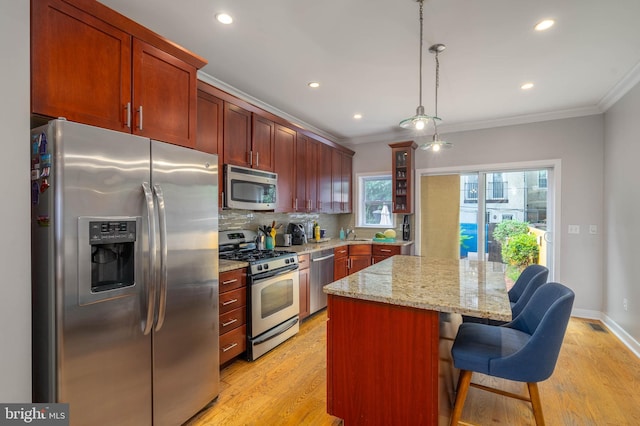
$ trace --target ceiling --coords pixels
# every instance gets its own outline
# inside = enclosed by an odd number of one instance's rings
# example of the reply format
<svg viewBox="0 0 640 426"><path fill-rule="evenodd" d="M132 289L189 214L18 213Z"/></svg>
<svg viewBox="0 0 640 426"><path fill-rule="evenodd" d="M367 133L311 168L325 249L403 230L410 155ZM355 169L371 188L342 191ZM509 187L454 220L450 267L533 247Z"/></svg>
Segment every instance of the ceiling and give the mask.
<svg viewBox="0 0 640 426"><path fill-rule="evenodd" d="M339 142L357 144L407 136L397 123L414 114L418 105L419 45L418 3L413 0L103 0L99 1L208 60L200 77L246 99L259 100L261 106ZM424 37L423 104L428 115L434 111L435 60L427 50L432 43L443 43L447 47L440 57L439 115L443 120L439 126L440 133L601 113L640 80L640 0L595 1L591 0L482 0L424 0ZM556 24L546 32L534 32L533 26L544 18L555 18ZM234 23L225 27L213 18L220 11L233 15ZM530 81L536 85L529 91L520 90L521 83ZM317 80L322 86L312 90L306 83ZM364 116L358 121L352 117L358 112Z"/></svg>

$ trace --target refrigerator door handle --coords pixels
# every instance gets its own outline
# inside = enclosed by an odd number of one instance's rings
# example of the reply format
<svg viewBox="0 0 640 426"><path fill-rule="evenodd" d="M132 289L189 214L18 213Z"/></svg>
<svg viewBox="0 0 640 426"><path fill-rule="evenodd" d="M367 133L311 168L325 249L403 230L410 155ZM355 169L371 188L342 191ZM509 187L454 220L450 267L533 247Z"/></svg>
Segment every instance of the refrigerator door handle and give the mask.
<svg viewBox="0 0 640 426"><path fill-rule="evenodd" d="M166 229L166 214L165 203L162 189L159 184L155 184L153 188L157 200L160 237L160 273L159 278L160 282L158 314L155 331L160 331L163 325L165 316L166 308L167 284L167 266L166 262L167 258L167 242L166 238L167 234Z"/></svg>
<svg viewBox="0 0 640 426"><path fill-rule="evenodd" d="M156 242L156 221L155 208L152 190L148 182L143 182L142 187L144 192L147 209L148 229L149 251L149 278L146 285L147 291L147 308L146 319L143 328L144 335L148 335L152 331L155 312L156 286L156 255L157 251Z"/></svg>

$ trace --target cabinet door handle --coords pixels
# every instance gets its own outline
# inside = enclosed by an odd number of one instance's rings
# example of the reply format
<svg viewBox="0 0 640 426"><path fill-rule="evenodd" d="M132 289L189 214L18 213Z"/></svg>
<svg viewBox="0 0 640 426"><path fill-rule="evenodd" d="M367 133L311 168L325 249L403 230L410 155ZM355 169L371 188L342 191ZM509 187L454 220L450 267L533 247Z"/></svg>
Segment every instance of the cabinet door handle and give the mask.
<svg viewBox="0 0 640 426"><path fill-rule="evenodd" d="M127 128L131 129L131 104L129 101L125 106L125 110L126 118L125 116L126 126Z"/></svg>
<svg viewBox="0 0 640 426"><path fill-rule="evenodd" d="M139 130L143 130L143 109L142 105L138 108L139 120L138 126Z"/></svg>
<svg viewBox="0 0 640 426"><path fill-rule="evenodd" d="M228 326L238 321L238 319L236 318L233 319L227 322L223 322L222 325L224 327Z"/></svg>
<svg viewBox="0 0 640 426"><path fill-rule="evenodd" d="M238 281L237 277L236 279L227 280L222 282L223 285L231 284L234 283Z"/></svg>
<svg viewBox="0 0 640 426"><path fill-rule="evenodd" d="M222 303L222 306L225 306L238 302L238 299L232 299L227 301L226 301Z"/></svg>
<svg viewBox="0 0 640 426"><path fill-rule="evenodd" d="M390 253L391 251L392 250L386 249L380 249L381 252Z"/></svg>
<svg viewBox="0 0 640 426"><path fill-rule="evenodd" d="M296 211L297 209L297 198L293 199L293 210Z"/></svg>
<svg viewBox="0 0 640 426"><path fill-rule="evenodd" d="M238 345L238 344L239 343L235 342L230 345L222 349L223 352L226 352L232 349Z"/></svg>
<svg viewBox="0 0 640 426"><path fill-rule="evenodd" d="M250 167L251 166L253 165L253 152L251 151L248 152L249 159L248 163Z"/></svg>
<svg viewBox="0 0 640 426"><path fill-rule="evenodd" d="M256 162L255 166L258 167L259 167L259 152L256 152Z"/></svg>

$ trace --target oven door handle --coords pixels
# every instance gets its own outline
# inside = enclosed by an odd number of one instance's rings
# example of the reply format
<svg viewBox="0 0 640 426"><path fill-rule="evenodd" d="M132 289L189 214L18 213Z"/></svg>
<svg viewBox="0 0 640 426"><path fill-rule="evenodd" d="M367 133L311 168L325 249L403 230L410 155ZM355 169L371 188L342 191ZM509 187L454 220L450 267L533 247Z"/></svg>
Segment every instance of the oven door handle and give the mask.
<svg viewBox="0 0 640 426"><path fill-rule="evenodd" d="M253 282L264 279L284 274L291 271L297 270L300 266L297 264L293 264L285 267L252 275Z"/></svg>
<svg viewBox="0 0 640 426"><path fill-rule="evenodd" d="M299 318L300 317L296 316L274 328L271 332L264 334L268 334L260 338L252 341L254 345L258 345L266 342L282 334L291 328L299 322Z"/></svg>

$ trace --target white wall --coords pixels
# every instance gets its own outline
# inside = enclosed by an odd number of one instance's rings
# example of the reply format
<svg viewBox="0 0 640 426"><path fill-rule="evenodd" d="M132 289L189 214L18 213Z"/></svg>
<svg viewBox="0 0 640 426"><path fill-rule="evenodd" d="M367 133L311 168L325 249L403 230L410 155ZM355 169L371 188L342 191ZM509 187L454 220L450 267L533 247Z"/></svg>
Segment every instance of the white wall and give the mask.
<svg viewBox="0 0 640 426"><path fill-rule="evenodd" d="M604 277L603 248L603 186L604 116L591 116L520 125L446 134L440 136L455 145L452 149L436 153L416 150L416 169L448 168L475 165L526 162L541 160L561 160L561 195L560 238L560 262L555 279L572 288L576 294L574 310L588 316L598 316L603 310ZM386 143L349 146L357 152L354 158L354 174L361 172L391 170L391 151ZM568 235L567 224L580 225L581 231L579 235ZM594 235L588 233L589 225L597 225L598 233Z"/></svg>
<svg viewBox="0 0 640 426"><path fill-rule="evenodd" d="M636 340L640 342L640 275L637 264L640 260L640 191L638 174L638 159L640 159L640 122L637 117L640 112L640 85L638 85L629 92L605 114L605 158L604 162L605 198L605 302L604 313ZM628 300L628 311L623 310L623 298Z"/></svg>
<svg viewBox="0 0 640 426"><path fill-rule="evenodd" d="M2 62L0 70L0 126L2 133L0 163L0 222L2 226L2 236L0 250L0 402L31 402L31 311L30 288L30 243L29 158L28 146L30 105L29 22L29 1L0 0L0 55Z"/></svg>

